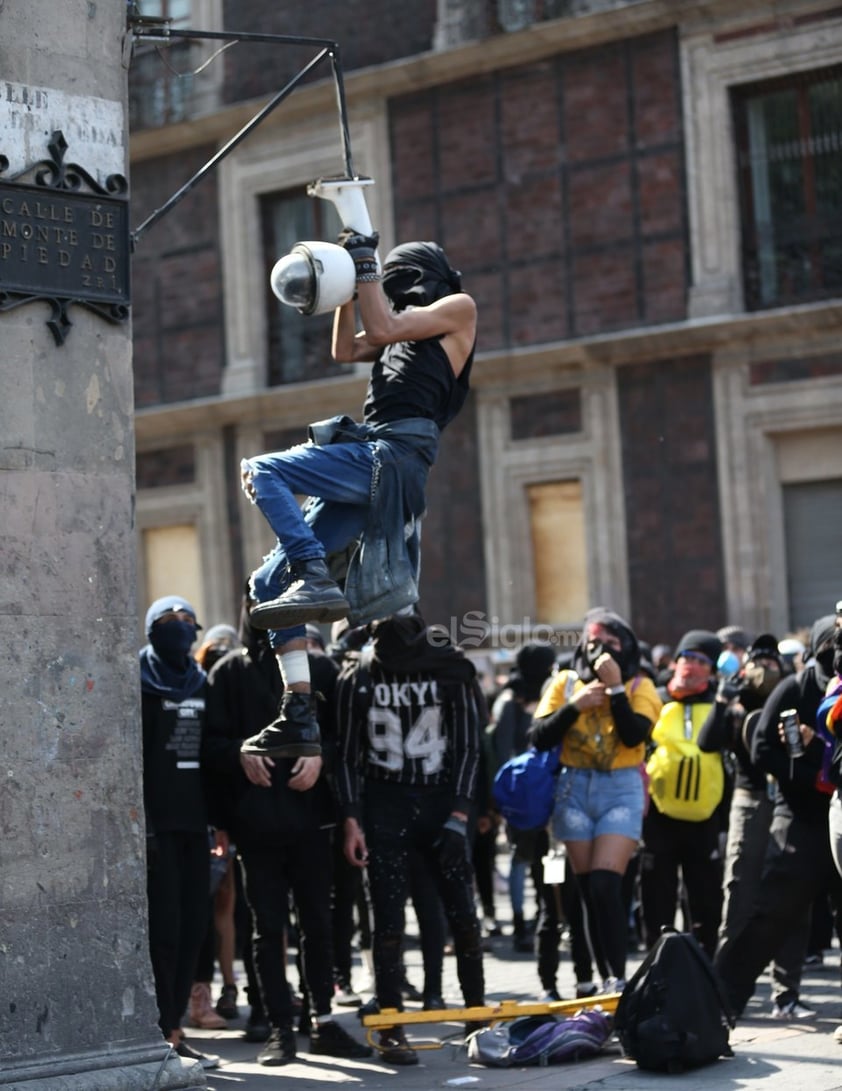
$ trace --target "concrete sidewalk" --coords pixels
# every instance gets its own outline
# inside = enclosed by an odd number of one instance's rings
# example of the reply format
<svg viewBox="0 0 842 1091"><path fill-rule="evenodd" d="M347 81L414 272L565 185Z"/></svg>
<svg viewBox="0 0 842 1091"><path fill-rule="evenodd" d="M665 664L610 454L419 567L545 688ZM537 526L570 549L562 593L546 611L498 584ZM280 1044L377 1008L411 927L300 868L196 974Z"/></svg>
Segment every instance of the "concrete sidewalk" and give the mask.
<svg viewBox="0 0 842 1091"><path fill-rule="evenodd" d="M765 1091L835 1091L842 1088L842 1045L834 1040L833 1032L842 1021L842 999L838 950L826 953L824 967L805 971L801 997L817 1009L817 1019L788 1024L769 1018L769 978L762 978L745 1017L730 1037L735 1056L683 1075L671 1076L644 1072L622 1057L619 1044L614 1040L599 1058L538 1068L496 1069L469 1064L458 1023L408 1026L409 1041L438 1047L420 1051L420 1063L411 1069L388 1066L378 1060L344 1061L306 1054L307 1039L299 1035L299 1060L279 1068L264 1068L254 1062L260 1046L241 1041L242 1019L221 1033L187 1029L188 1039L196 1048L222 1056L222 1067L206 1074L210 1091L275 1091L280 1080L297 1091L340 1085L367 1089L401 1088L422 1091L440 1087L463 1087L486 1091L501 1088L527 1088L531 1091L558 1091L598 1087L603 1091L666 1091L708 1088L723 1091L757 1087L762 1080ZM509 999L534 1002L540 991L533 955L514 954L509 936L491 939L485 961L488 1003ZM457 1006L460 1000L453 957L445 959L445 1000ZM563 997L574 996L573 975L567 951L563 952L559 983ZM408 977L419 986L422 979L420 950L411 945L407 952ZM337 1009L336 1019L357 1038L365 1034L352 1009ZM628 974L640 963L641 954L631 956Z"/></svg>

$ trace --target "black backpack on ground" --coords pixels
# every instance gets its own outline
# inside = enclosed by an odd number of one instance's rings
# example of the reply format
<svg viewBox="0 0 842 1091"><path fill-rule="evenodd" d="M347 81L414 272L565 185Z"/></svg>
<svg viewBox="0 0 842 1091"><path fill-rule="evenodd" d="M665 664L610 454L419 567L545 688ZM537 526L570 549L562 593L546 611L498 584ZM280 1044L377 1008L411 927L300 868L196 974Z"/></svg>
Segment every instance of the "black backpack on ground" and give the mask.
<svg viewBox="0 0 842 1091"><path fill-rule="evenodd" d="M728 1033L735 1023L711 960L692 935L665 929L623 991L615 1013L615 1030L625 1053L643 1070L678 1072L710 1063L722 1056L732 1056Z"/></svg>

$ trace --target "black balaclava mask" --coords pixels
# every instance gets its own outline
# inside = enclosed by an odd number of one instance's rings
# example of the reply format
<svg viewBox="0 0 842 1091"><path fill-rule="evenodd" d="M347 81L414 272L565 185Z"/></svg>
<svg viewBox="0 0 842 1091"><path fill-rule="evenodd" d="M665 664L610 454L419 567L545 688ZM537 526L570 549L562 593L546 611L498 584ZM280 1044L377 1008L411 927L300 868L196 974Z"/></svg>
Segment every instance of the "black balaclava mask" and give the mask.
<svg viewBox="0 0 842 1091"><path fill-rule="evenodd" d="M196 627L193 623L177 620L172 620L164 622L157 622L151 630L149 636L149 642L162 660L174 669L182 669L186 667L190 650L196 639Z"/></svg>
<svg viewBox="0 0 842 1091"><path fill-rule="evenodd" d="M583 681L592 681L596 676L593 670L593 664L603 651L608 653L619 665L623 682L633 678L640 670L640 649L636 636L626 621L614 612L602 607L598 607L591 610L584 616L583 637L574 654L573 666ZM622 646L619 651L609 648L587 638L588 626L596 623L602 625L620 640Z"/></svg>
<svg viewBox="0 0 842 1091"><path fill-rule="evenodd" d="M442 298L461 291L461 274L451 267L443 250L435 242L410 242L395 247L385 258L382 269L382 289L396 311L401 311L410 306L426 306Z"/></svg>

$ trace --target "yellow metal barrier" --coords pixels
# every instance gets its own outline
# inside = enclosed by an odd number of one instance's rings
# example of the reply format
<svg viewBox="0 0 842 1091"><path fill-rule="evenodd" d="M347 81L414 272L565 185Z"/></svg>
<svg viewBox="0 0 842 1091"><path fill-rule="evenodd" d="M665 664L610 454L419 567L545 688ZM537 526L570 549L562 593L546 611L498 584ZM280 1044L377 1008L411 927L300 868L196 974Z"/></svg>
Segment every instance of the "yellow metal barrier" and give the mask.
<svg viewBox="0 0 842 1091"><path fill-rule="evenodd" d="M571 1015L583 1009L599 1008L608 1013L615 1012L621 993L612 993L593 997L572 1000L523 1002L506 1000L494 1005L430 1010L402 1011L395 1009L384 1009L377 1013L363 1015L361 1021L366 1030L367 1041L376 1049L381 1049L374 1032L396 1026L449 1022L475 1023L479 1026L510 1020L523 1016L546 1014L559 1015ZM428 1049L441 1048L444 1042L436 1040L428 1043L412 1041L412 1049Z"/></svg>

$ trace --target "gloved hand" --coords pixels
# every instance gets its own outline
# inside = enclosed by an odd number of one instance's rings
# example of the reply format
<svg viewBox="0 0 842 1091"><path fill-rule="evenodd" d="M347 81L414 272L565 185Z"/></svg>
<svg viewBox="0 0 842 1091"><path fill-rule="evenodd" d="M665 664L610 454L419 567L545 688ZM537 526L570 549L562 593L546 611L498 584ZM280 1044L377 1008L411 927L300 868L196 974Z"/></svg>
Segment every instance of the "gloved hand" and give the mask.
<svg viewBox="0 0 842 1091"><path fill-rule="evenodd" d="M379 280L380 276L376 255L377 248L379 241L379 233L375 231L368 235L357 232L350 228L346 228L338 235L338 244L348 251L354 261L357 281L374 281Z"/></svg>
<svg viewBox="0 0 842 1091"><path fill-rule="evenodd" d="M467 821L452 814L444 824L440 834L434 845L438 853L439 860L444 870L451 870L456 868L467 859L468 844L467 839Z"/></svg>
<svg viewBox="0 0 842 1091"><path fill-rule="evenodd" d="M716 698L725 703L729 702L733 699L738 696L741 688L741 680L736 676L732 675L721 679L718 684Z"/></svg>

